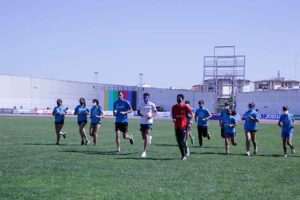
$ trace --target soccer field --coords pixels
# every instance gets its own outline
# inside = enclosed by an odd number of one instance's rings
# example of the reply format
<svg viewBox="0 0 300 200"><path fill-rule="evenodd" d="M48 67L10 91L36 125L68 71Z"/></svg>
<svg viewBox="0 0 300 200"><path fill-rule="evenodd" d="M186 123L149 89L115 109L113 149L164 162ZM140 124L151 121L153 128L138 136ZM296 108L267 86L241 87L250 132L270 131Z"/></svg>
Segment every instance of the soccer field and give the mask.
<svg viewBox="0 0 300 200"><path fill-rule="evenodd" d="M191 155L187 161L181 161L173 130L173 124L169 121L156 121L152 132L153 140L146 159L140 159L143 143L139 131L139 123L136 119L130 121L129 130L135 137L135 144L131 146L127 140L121 140L121 155L115 155L115 147L114 121L110 119L104 120L97 146L81 146L75 118L67 118L64 128L68 133L67 139L61 139L61 145L56 147L53 118L45 117L0 117L0 153L1 157L0 168L0 199L140 199L257 199L300 199L300 138L297 129L293 140L297 153L286 158L283 157L280 133L280 129L275 125L261 125L257 139L258 143L258 156L245 157L245 142L241 124L238 128L237 141L237 147L230 146L231 156L224 155L224 142L219 135L219 128L215 122L211 122L210 130L213 138L209 141L204 139L204 146L201 150L197 145L190 145ZM196 126L194 125L192 133L196 136Z"/></svg>

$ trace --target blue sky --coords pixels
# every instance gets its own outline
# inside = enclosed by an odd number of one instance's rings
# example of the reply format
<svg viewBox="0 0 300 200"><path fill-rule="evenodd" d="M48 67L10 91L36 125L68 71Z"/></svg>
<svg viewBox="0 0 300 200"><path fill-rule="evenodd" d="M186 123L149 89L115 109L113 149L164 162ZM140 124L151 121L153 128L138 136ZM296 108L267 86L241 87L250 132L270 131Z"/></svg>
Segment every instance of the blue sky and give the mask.
<svg viewBox="0 0 300 200"><path fill-rule="evenodd" d="M173 86L187 88L202 81L203 56L213 54L213 47L217 45L236 45L237 53L246 55L246 78L254 80L274 77L279 69L282 76L291 79L300 79L300 1L294 0L283 1L279 0L190 0L186 1L168 0L121 0L117 1L109 0L0 0L0 73L59 79L86 81L94 81L94 72L99 71L99 82L119 84L134 85L138 84L138 73L143 72L145 82L157 87L168 87ZM298 68L295 75L295 65Z"/></svg>

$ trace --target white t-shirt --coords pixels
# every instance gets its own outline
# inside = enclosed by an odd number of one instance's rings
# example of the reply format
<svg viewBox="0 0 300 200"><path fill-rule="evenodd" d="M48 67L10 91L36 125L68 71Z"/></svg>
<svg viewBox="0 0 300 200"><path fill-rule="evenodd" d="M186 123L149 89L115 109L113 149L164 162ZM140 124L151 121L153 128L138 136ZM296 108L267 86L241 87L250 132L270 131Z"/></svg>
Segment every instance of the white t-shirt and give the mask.
<svg viewBox="0 0 300 200"><path fill-rule="evenodd" d="M138 109L143 116L144 117L141 117L140 123L143 124L153 124L153 118L149 119L148 120L149 115L150 117L154 115L157 111L156 109L156 105L153 103L149 101L148 102L147 104L144 102L141 103Z"/></svg>

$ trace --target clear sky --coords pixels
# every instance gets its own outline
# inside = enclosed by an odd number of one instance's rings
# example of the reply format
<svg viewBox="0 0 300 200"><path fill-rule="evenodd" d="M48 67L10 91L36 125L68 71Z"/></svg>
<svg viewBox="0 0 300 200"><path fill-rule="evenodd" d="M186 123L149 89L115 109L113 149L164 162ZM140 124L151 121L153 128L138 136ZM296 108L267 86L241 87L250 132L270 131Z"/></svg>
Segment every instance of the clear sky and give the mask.
<svg viewBox="0 0 300 200"><path fill-rule="evenodd" d="M94 71L99 71L99 82L117 84L138 85L138 73L144 73L144 81L156 87L168 87L173 86L187 88L202 81L203 56L213 54L213 47L217 45L236 45L237 53L246 55L246 78L252 80L266 79L276 75L278 69L282 76L291 79L300 79L300 1L296 0L184 0L180 1L176 0L0 0L0 73L50 78L94 82Z"/></svg>

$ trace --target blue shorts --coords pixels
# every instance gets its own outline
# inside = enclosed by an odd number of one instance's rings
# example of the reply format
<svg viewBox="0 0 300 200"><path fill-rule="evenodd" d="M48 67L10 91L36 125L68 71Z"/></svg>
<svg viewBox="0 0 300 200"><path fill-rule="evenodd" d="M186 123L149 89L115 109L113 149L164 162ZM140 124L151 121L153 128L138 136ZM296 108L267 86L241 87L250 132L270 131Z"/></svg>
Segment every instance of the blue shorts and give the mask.
<svg viewBox="0 0 300 200"><path fill-rule="evenodd" d="M140 124L140 131L143 132L147 131L148 130L152 130L152 124Z"/></svg>
<svg viewBox="0 0 300 200"><path fill-rule="evenodd" d="M293 134L293 131L292 130L288 132L282 131L281 135L282 137L283 138L292 138Z"/></svg>

